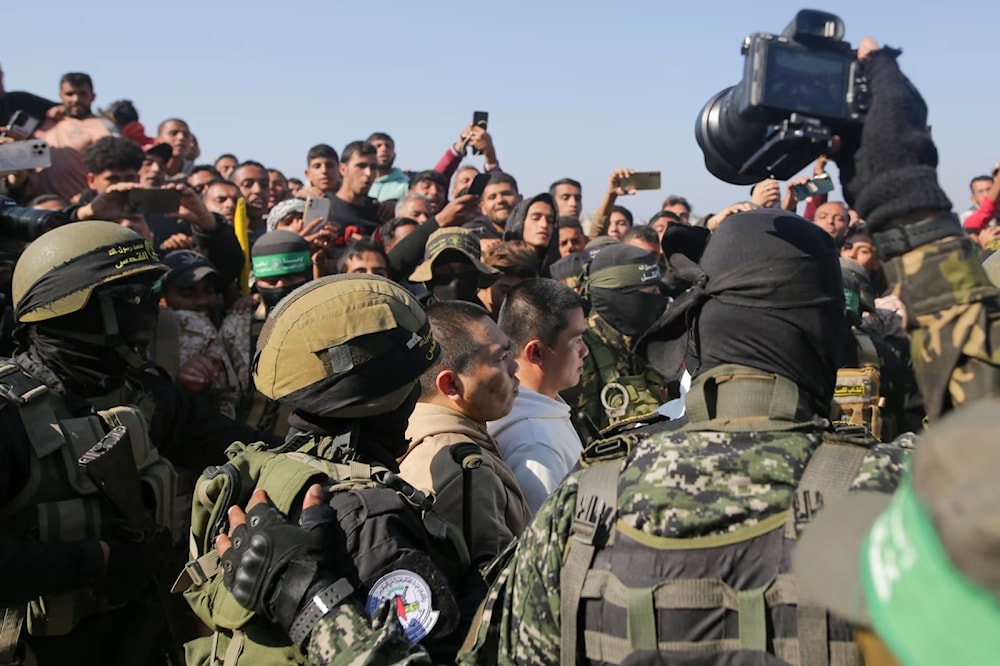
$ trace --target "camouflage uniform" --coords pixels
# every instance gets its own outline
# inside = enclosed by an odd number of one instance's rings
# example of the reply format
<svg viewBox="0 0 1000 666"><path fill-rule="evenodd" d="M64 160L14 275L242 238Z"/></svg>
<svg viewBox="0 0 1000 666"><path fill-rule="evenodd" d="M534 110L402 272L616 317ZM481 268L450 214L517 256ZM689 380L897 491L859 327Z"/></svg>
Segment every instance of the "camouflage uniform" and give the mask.
<svg viewBox="0 0 1000 666"><path fill-rule="evenodd" d="M218 331L206 315L198 312L175 309L174 313L180 330L178 340L180 364L182 368L193 356L202 355L221 364L221 368L212 385L206 392L215 408L228 418L235 419L237 402L239 396L236 373L229 356L224 348Z"/></svg>
<svg viewBox="0 0 1000 666"><path fill-rule="evenodd" d="M669 399L666 379L648 365L642 357L630 351L632 339L617 330L596 312L592 311L588 317L588 328L584 335L584 341L587 345L589 353L585 360L580 382L577 386L562 392L562 398L576 410L585 412L600 430L613 423L602 403L601 394L606 384L599 366L598 346L605 348L614 360L614 370L621 377L643 377L641 385L648 388L653 395L645 402L631 401L621 418L647 415Z"/></svg>
<svg viewBox="0 0 1000 666"><path fill-rule="evenodd" d="M648 534L690 537L730 531L788 509L801 470L820 441L818 429L795 432L763 431L737 433L682 431L641 435L624 463L619 483L620 517L627 524ZM887 263L887 272L910 316L914 363L931 419L956 406L995 394L1000 386L1000 328L994 324L1000 314L1000 302L981 267L973 243L966 237L952 237L923 246ZM560 624L560 573L567 538L576 515L576 498L579 473L574 474L548 499L521 538L515 554L491 590L472 650L461 657L460 663L553 663L559 660ZM309 656L318 663L405 663L424 663L418 649L399 641L397 622L368 627L356 609L344 606L322 620L310 638ZM853 484L855 490L891 490L905 464L909 438L900 438L894 444L873 446Z"/></svg>

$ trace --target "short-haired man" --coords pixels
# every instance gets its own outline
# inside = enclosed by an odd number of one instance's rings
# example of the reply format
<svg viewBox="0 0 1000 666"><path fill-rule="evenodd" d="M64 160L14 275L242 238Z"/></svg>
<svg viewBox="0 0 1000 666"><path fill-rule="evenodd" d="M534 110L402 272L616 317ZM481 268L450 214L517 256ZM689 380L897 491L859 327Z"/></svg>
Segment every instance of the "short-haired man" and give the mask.
<svg viewBox="0 0 1000 666"><path fill-rule="evenodd" d="M681 196L675 195L669 195L664 201L661 207L661 211L668 211L676 214L680 221L685 224L689 224L690 220L691 206L687 199Z"/></svg>
<svg viewBox="0 0 1000 666"><path fill-rule="evenodd" d="M361 141L356 141L347 145L342 153L339 166L340 186L332 200L330 219L340 225L345 240L350 241L354 235L367 236L374 232L380 223L377 201L367 195L375 178L376 150L372 145Z"/></svg>
<svg viewBox="0 0 1000 666"><path fill-rule="evenodd" d="M269 189L268 210L270 211L276 204L289 198L288 181L282 172L276 169L268 168L269 182Z"/></svg>
<svg viewBox="0 0 1000 666"><path fill-rule="evenodd" d="M225 179L212 165L204 164L193 166L185 181L186 183L200 195L204 195L208 185L216 181Z"/></svg>
<svg viewBox="0 0 1000 666"><path fill-rule="evenodd" d="M492 173L482 193L480 200L480 210L484 218L488 221L490 225L484 225L480 222L469 223L477 226L476 230L480 238L493 238L502 239L508 219L515 206L521 201L517 182L514 177L504 172L497 171Z"/></svg>
<svg viewBox="0 0 1000 666"><path fill-rule="evenodd" d="M432 170L425 170L413 175L411 179L408 192L425 196L431 203L431 213L435 214L443 208L447 197L447 181L439 172Z"/></svg>
<svg viewBox="0 0 1000 666"><path fill-rule="evenodd" d="M380 235L384 250L388 254L396 244L418 228L421 224L410 218L402 217L398 217L388 222L384 223L380 229Z"/></svg>
<svg viewBox="0 0 1000 666"><path fill-rule="evenodd" d="M419 489L433 492L436 497L435 508L442 518L463 531L470 555L473 559L497 554L522 532L531 515L511 469L503 460L495 442L486 429L486 422L504 417L511 409L518 390L517 366L509 339L481 307L467 302L447 301L432 304L426 311L434 338L441 349L441 357L420 376L420 397L410 417L406 437L411 441L407 451L399 460L400 476ZM474 469L463 469L462 460L467 456L478 456L482 463Z"/></svg>
<svg viewBox="0 0 1000 666"><path fill-rule="evenodd" d="M557 207L557 217L574 217L579 218L582 211L582 186L578 181L568 178L564 178L553 182L549 189L549 194L553 199Z"/></svg>
<svg viewBox="0 0 1000 666"><path fill-rule="evenodd" d="M975 177L971 180L969 185L970 191L970 199L973 205L959 216L963 224L968 217L978 210L982 204L985 195L989 192L994 181L994 177L984 174Z"/></svg>
<svg viewBox="0 0 1000 666"><path fill-rule="evenodd" d="M575 218L561 218L558 222L559 253L561 258L576 253L583 252L586 246L588 240L579 221Z"/></svg>
<svg viewBox="0 0 1000 666"><path fill-rule="evenodd" d="M394 199L400 199L405 196L409 188L409 178L405 172L394 166L396 157L394 141L388 134L381 132L375 132L368 137L367 142L376 148L376 177L367 195L381 202Z"/></svg>
<svg viewBox="0 0 1000 666"><path fill-rule="evenodd" d="M371 274L388 277L387 265L388 261L385 253L379 245L370 239L364 238L350 242L338 260L338 273L353 274Z"/></svg>
<svg viewBox="0 0 1000 666"><path fill-rule="evenodd" d="M655 257L659 258L662 252L659 234L652 228L647 226L630 227L620 240L623 244L637 247L649 252Z"/></svg>
<svg viewBox="0 0 1000 666"><path fill-rule="evenodd" d="M432 205L429 199L421 194L411 193L405 195L399 199L395 206L394 215L395 218L406 218L414 220L420 224L422 224L430 218Z"/></svg>
<svg viewBox="0 0 1000 666"><path fill-rule="evenodd" d="M169 179L179 175L187 175L195 164L187 158L193 144L194 140L187 122L178 118L170 118L160 123L157 132L156 141L171 146L172 154L166 165L166 174Z"/></svg>
<svg viewBox="0 0 1000 666"><path fill-rule="evenodd" d="M213 165L216 170L220 174L221 178L227 180L231 179L231 174L239 164L239 161L235 155L227 153L218 157Z"/></svg>
<svg viewBox="0 0 1000 666"><path fill-rule="evenodd" d="M626 208L620 205L616 205L612 207L608 220L608 225L607 234L618 241L622 242L625 235L629 230L633 228L633 214Z"/></svg>
<svg viewBox="0 0 1000 666"><path fill-rule="evenodd" d="M839 202L827 202L817 207L815 217L812 222L822 228L833 238L839 248L847 234L849 226L849 216L846 204Z"/></svg>
<svg viewBox="0 0 1000 666"><path fill-rule="evenodd" d="M468 188L474 180L475 176L479 174L479 170L474 166L466 164L458 168L452 181L451 194L451 198L457 197L462 190Z"/></svg>
<svg viewBox="0 0 1000 666"><path fill-rule="evenodd" d="M51 148L52 162L51 166L34 175L32 190L34 194L55 193L70 201L87 187L87 170L83 161L83 155L87 149L103 137L118 134L112 121L94 116L91 106L96 97L90 76L83 73L67 73L60 80L60 98L66 115L58 120L46 119L35 133L36 137L47 142Z"/></svg>
<svg viewBox="0 0 1000 666"><path fill-rule="evenodd" d="M166 181L167 174L166 167L172 153L171 147L165 144L154 144L144 150L145 155L139 171L139 182L145 189L155 189L161 187Z"/></svg>
<svg viewBox="0 0 1000 666"><path fill-rule="evenodd" d="M219 180L209 183L203 192L203 199L208 210L223 217L230 226L234 223L236 207L238 200L242 195L240 189L236 184L226 180Z"/></svg>
<svg viewBox="0 0 1000 666"><path fill-rule="evenodd" d="M304 187L304 183L300 179L292 177L287 179L289 196L294 197L298 197L300 190Z"/></svg>
<svg viewBox="0 0 1000 666"><path fill-rule="evenodd" d="M270 179L266 168L261 163L248 160L237 166L232 173L232 181L240 189L241 195L246 200L246 209L248 220L250 243L255 242L266 230L266 218L269 195Z"/></svg>
<svg viewBox="0 0 1000 666"><path fill-rule="evenodd" d="M570 407L558 393L578 384L588 350L582 337L587 327L583 301L571 288L555 280L539 278L524 281L510 290L500 310L499 327L509 337L516 354L520 387L512 409L508 415L488 424L488 431L497 442L504 460L512 469L533 515L578 461L583 447L570 418Z"/></svg>
<svg viewBox="0 0 1000 666"><path fill-rule="evenodd" d="M308 185L320 191L332 199L336 193L340 182L339 169L340 159L335 149L326 144L317 144L309 149L307 156L307 166L304 173Z"/></svg>

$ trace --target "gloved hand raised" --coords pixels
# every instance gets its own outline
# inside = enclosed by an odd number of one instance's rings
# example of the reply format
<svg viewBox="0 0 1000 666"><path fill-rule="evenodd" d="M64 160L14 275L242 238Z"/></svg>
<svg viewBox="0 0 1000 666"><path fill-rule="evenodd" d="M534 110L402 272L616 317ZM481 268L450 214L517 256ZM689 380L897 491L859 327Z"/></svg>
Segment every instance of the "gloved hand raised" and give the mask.
<svg viewBox="0 0 1000 666"><path fill-rule="evenodd" d="M919 212L943 213L951 210L951 203L937 182L938 154L927 125L927 107L921 95L901 71L897 62L900 50L880 47L874 39L867 37L859 44L858 55L862 61L870 92L870 103L859 135L841 137L841 145L834 157L838 164L846 200L866 222L871 233L877 233L902 217Z"/></svg>

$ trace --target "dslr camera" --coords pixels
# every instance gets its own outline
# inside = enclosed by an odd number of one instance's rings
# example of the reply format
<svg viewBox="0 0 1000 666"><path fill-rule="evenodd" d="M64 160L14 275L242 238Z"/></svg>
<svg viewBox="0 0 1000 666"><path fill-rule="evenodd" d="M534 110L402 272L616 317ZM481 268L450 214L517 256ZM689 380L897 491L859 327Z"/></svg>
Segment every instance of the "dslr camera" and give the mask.
<svg viewBox="0 0 1000 666"><path fill-rule="evenodd" d="M780 35L756 32L743 40L742 53L745 58L743 78L737 85L725 89L710 99L700 113L696 125L696 139L703 152L707 169L720 180L739 185L749 185L768 178L787 180L830 149L833 137L858 133L869 102L868 86L855 50L844 39L844 23L834 14L813 10L801 10Z"/></svg>
<svg viewBox="0 0 1000 666"><path fill-rule="evenodd" d="M69 223L69 217L62 211L42 210L19 207L14 200L4 196L0 196L0 239L11 239L26 242L31 242L43 234L57 227Z"/></svg>

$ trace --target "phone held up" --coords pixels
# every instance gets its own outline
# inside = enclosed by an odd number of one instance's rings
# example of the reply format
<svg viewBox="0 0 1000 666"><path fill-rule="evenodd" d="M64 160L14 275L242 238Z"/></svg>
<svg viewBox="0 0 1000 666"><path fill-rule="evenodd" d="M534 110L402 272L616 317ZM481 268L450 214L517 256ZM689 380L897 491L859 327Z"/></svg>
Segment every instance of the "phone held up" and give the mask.
<svg viewBox="0 0 1000 666"><path fill-rule="evenodd" d="M34 132L40 123L39 119L32 116L23 111L17 110L10 118L6 126L0 128L0 136L9 136L17 140L27 140Z"/></svg>
<svg viewBox="0 0 1000 666"><path fill-rule="evenodd" d="M630 176L621 180L621 187L626 191L631 189L640 190L657 190L661 189L661 172L657 171L648 171L644 172L635 172Z"/></svg>
<svg viewBox="0 0 1000 666"><path fill-rule="evenodd" d="M488 119L489 115L488 112L482 111L475 111L473 115L472 126L479 127L484 130L488 130ZM472 151L474 155L479 155L483 152L475 148L474 147Z"/></svg>
<svg viewBox="0 0 1000 666"><path fill-rule="evenodd" d="M830 174L824 173L812 178L802 185L796 185L791 188L797 200L802 201L809 197L830 192L834 190L834 184Z"/></svg>
<svg viewBox="0 0 1000 666"><path fill-rule="evenodd" d="M128 207L134 214L159 214L176 213L179 209L182 194L180 190L160 189L137 189L128 191Z"/></svg>

